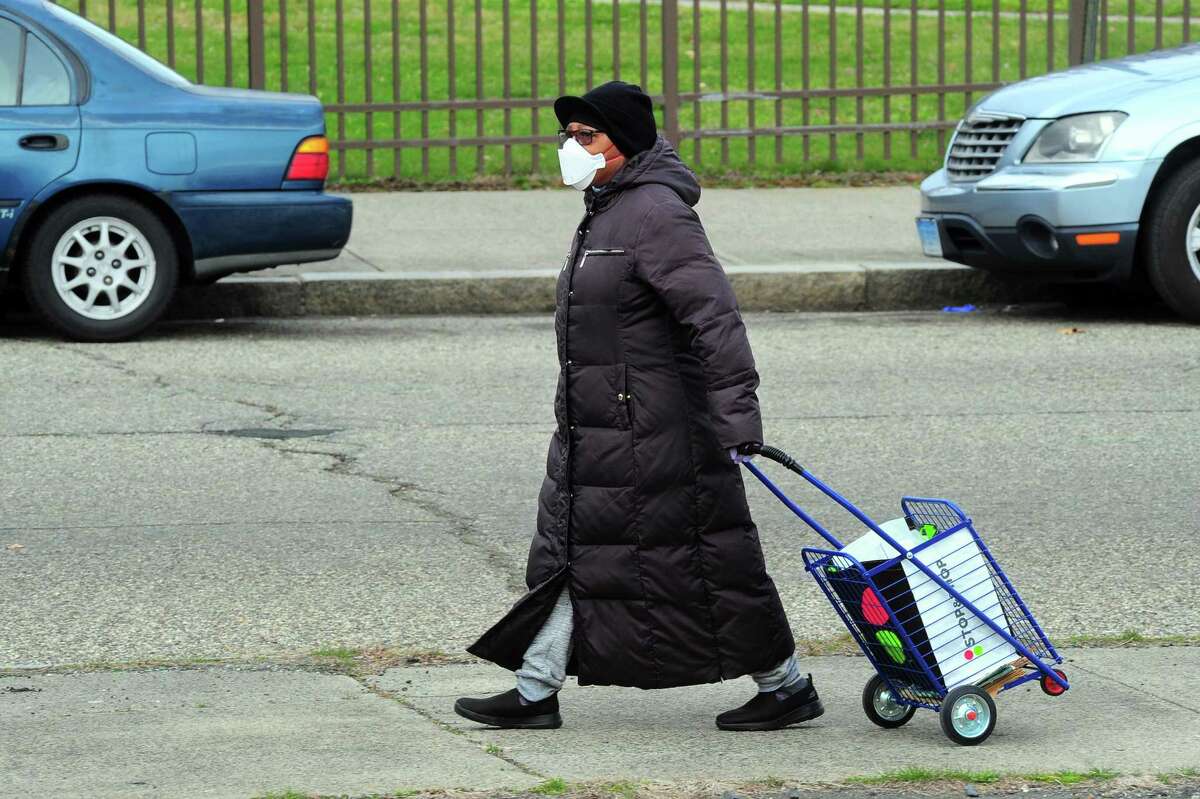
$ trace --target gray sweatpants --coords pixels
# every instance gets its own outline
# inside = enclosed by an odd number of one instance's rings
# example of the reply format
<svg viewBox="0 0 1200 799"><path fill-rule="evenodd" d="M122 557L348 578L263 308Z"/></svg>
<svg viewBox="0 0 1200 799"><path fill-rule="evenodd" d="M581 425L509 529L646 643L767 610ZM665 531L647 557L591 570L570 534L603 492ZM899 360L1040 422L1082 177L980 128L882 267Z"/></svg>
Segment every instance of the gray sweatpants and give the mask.
<svg viewBox="0 0 1200 799"><path fill-rule="evenodd" d="M517 690L528 701L541 701L561 689L566 677L566 666L570 654L573 619L569 590L563 589L551 614L524 654L523 666L516 671ZM795 656L791 655L771 670L750 674L758 685L760 692L773 691L802 679Z"/></svg>

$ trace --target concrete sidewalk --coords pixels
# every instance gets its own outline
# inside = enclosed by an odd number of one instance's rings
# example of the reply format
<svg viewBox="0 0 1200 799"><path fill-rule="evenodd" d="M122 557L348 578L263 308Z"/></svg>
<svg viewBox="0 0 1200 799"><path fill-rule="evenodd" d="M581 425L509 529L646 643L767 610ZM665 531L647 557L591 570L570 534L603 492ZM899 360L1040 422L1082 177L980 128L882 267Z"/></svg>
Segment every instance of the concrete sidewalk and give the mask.
<svg viewBox="0 0 1200 799"><path fill-rule="evenodd" d="M1099 769L1126 774L1169 774L1200 767L1200 648L1169 647L1138 649L1084 649L1065 652L1072 691L1052 700L1031 683L999 697L997 732L980 747L958 747L943 737L934 714L922 710L904 729L887 731L872 727L861 710L859 695L871 669L862 657L805 658L828 711L823 718L772 734L719 732L711 720L717 712L744 702L752 688L749 680L652 692L570 685L562 693L563 728L551 731L503 731L483 728L452 713L453 698L501 691L511 687L511 674L489 665L409 666L364 678L267 666L210 666L176 669L54 674L8 674L0 678L0 768L5 796L116 797L183 796L244 797L287 790L354 796L435 788L526 790L554 777L570 782L654 780L680 784L701 781L734 787L762 781L803 787L913 767L1022 775Z"/></svg>
<svg viewBox="0 0 1200 799"><path fill-rule="evenodd" d="M336 261L286 266L225 278L216 284L184 291L171 314L172 318L199 317L542 312L553 308L553 286L583 208L579 192L558 190L354 194L355 220L351 241ZM921 256L913 220L920 207L916 188L716 189L704 191L698 209L715 251L729 273L744 310L840 310L937 308L947 304L996 302L1038 298L1039 288L1015 289L976 271Z"/></svg>

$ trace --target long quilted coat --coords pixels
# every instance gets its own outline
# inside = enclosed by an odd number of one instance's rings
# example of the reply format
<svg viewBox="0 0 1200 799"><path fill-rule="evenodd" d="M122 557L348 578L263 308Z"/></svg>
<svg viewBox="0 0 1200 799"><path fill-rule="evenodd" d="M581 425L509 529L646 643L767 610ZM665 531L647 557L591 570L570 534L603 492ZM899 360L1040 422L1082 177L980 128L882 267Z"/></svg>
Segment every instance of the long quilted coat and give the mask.
<svg viewBox="0 0 1200 799"><path fill-rule="evenodd" d="M696 177L661 136L653 147L628 162L601 193L585 192L586 215L578 227L558 280L555 321L560 369L555 400L557 427L551 439L525 578L530 591L467 651L515 671L562 589L569 588L575 621L568 672L582 683L658 688L712 682L774 667L794 651L794 643L775 585L767 575L757 533L748 509L740 467L731 462L726 448L763 439L756 390L759 379L734 295L693 208L701 193Z"/></svg>

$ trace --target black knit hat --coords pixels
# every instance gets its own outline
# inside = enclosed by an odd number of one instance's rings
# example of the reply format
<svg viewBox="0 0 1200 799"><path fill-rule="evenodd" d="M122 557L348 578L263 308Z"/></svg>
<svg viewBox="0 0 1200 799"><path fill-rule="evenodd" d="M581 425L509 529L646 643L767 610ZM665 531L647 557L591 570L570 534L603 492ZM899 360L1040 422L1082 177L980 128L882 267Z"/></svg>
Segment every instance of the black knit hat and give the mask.
<svg viewBox="0 0 1200 799"><path fill-rule="evenodd" d="M610 81L594 88L581 96L562 96L554 102L554 111L563 129L572 121L591 125L605 132L624 156L629 158L652 147L656 141L657 131L651 99L639 86L619 81Z"/></svg>

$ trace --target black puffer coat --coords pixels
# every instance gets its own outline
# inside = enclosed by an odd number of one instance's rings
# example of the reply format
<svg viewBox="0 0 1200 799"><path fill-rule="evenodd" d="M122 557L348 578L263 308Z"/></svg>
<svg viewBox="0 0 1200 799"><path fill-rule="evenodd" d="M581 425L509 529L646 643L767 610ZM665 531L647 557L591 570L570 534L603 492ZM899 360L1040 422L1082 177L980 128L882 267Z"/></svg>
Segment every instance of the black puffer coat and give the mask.
<svg viewBox="0 0 1200 799"><path fill-rule="evenodd" d="M767 575L757 533L747 505L740 467L731 461L727 448L762 439L755 366L735 297L694 210L701 186L667 141L660 137L653 148L627 162L602 193L585 192L586 210L558 279L555 320L560 368L555 404L557 428L551 439L526 578L530 591L467 651L515 671L563 586L570 588L575 623L569 672L582 683L658 688L712 682L774 667L794 651L794 642L774 584Z"/></svg>

